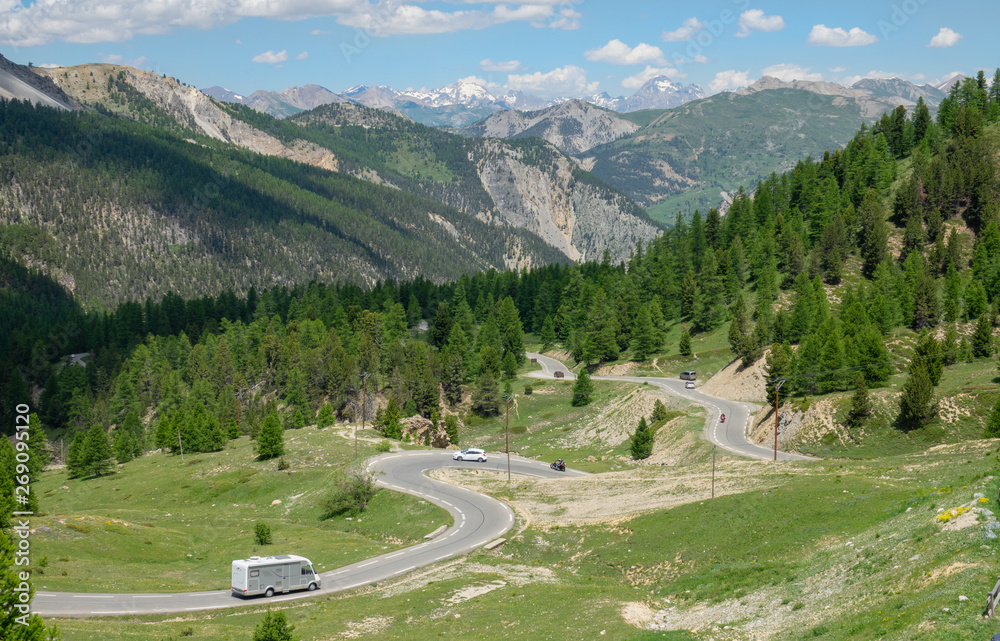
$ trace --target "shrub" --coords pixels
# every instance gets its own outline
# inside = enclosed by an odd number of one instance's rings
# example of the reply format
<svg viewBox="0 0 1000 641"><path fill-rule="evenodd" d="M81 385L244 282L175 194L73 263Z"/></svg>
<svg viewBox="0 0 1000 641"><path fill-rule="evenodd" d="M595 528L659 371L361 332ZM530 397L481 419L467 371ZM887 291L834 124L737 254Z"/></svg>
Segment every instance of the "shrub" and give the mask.
<svg viewBox="0 0 1000 641"><path fill-rule="evenodd" d="M257 522L255 525L255 543L258 545L269 545L273 543L273 538L270 526L264 522Z"/></svg>
<svg viewBox="0 0 1000 641"><path fill-rule="evenodd" d="M368 504L378 491L375 475L364 467L356 467L336 480L333 487L323 503L323 514L322 518L326 519L346 513L357 514L364 512Z"/></svg>
<svg viewBox="0 0 1000 641"><path fill-rule="evenodd" d="M533 386L529 384L525 384L524 389L524 394L527 395L531 395L533 392Z"/></svg>
<svg viewBox="0 0 1000 641"><path fill-rule="evenodd" d="M282 455L279 459L277 466L277 470L286 470L290 468L290 465Z"/></svg>
<svg viewBox="0 0 1000 641"><path fill-rule="evenodd" d="M377 443L375 447L376 451L380 453L387 453L391 451L392 447L391 442L388 440L384 439Z"/></svg>

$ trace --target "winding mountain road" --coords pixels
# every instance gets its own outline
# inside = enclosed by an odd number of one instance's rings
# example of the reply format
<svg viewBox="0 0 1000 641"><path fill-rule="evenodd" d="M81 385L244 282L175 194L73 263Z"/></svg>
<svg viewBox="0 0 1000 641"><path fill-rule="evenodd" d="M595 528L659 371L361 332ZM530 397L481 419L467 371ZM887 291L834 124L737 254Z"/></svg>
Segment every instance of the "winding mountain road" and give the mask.
<svg viewBox="0 0 1000 641"><path fill-rule="evenodd" d="M514 513L507 505L491 497L427 477L426 471L444 468L462 468L507 471L507 459L503 453L490 453L486 463L452 461L453 451L415 451L378 456L369 462L368 469L381 474L378 481L380 486L420 497L447 510L454 519L454 524L439 535L423 543L368 559L321 574L323 586L315 592L299 591L276 595L270 599L236 597L228 590L181 593L116 594L36 592L32 607L36 613L49 617L74 617L172 613L208 610L294 600L346 590L396 577L418 568L459 556L482 547L507 532L514 524ZM565 472L552 471L547 464L511 455L511 473L539 477L585 476L585 473L569 469ZM313 558L316 564L323 559Z"/></svg>
<svg viewBox="0 0 1000 641"><path fill-rule="evenodd" d="M620 377L594 376L593 380L610 380L625 381L655 385L673 395L703 406L709 410L709 417L706 424L705 437L712 443L734 454L762 460L773 460L775 450L749 442L746 435L751 421L751 406L745 403L723 399L701 393L695 389L686 389L684 380L659 377ZM541 378L553 378L555 371L562 371L566 380L573 380L577 377L562 363L554 359L538 354L531 353L526 355L536 360L538 365L542 368L540 372L533 372L528 375ZM778 451L776 456L780 460L816 460L811 457ZM719 423L720 414L724 414L728 417L725 423Z"/></svg>
<svg viewBox="0 0 1000 641"><path fill-rule="evenodd" d="M447 510L455 521L442 533L420 544L374 557L321 574L323 585L317 592L300 591L277 595L269 599L236 597L228 590L181 593L114 594L37 592L33 602L33 611L46 617L73 617L176 613L227 608L244 605L294 600L342 591L393 578L413 570L462 555L482 547L507 532L514 524L514 513L508 506L491 497L427 477L429 470L454 467L505 471L508 459L501 453L491 453L489 462L481 463L452 461L452 451L415 451L378 456L369 462L368 468L379 474L378 485L420 497ZM737 455L766 460L773 458L773 450L749 442L746 437L751 409L747 404L713 397L684 387L684 380L656 377L593 377L598 380L621 380L655 385L669 393L705 407L709 410L705 433L709 441ZM512 455L510 464L512 473L538 477L584 476L583 472L568 469L565 473L553 471L544 463ZM562 362L538 354L528 354L542 369L528 375L543 378L552 378L555 371L563 371L567 381L577 378ZM778 451L780 460L814 460L809 457ZM721 412L729 416L725 424L718 421Z"/></svg>

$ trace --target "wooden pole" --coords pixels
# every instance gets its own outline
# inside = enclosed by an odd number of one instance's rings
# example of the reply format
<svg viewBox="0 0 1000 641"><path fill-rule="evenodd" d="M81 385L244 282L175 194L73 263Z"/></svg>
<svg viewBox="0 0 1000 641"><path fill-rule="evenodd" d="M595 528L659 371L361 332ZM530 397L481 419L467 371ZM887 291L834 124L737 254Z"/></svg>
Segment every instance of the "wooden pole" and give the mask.
<svg viewBox="0 0 1000 641"><path fill-rule="evenodd" d="M510 401L509 397L506 401L506 427L505 431L506 447L507 460L508 474L508 483L510 483L511 479L510 459L509 444L509 413Z"/></svg>
<svg viewBox="0 0 1000 641"><path fill-rule="evenodd" d="M712 493L711 498L715 499L714 498L715 479L716 461L716 449L717 445L713 444L713 457L712 462L713 460L712 475Z"/></svg>
<svg viewBox="0 0 1000 641"><path fill-rule="evenodd" d="M184 461L183 448L181 438L181 436L179 428L178 429L178 439L181 457L182 459L182 465Z"/></svg>

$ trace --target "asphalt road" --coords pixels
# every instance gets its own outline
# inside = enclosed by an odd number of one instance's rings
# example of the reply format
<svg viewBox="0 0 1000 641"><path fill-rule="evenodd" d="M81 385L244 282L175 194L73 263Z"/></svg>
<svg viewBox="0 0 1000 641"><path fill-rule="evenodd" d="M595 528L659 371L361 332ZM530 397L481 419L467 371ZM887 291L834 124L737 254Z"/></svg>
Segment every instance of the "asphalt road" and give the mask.
<svg viewBox="0 0 1000 641"><path fill-rule="evenodd" d="M439 535L423 543L322 573L322 588L314 592L300 591L277 595L269 599L262 597L243 598L235 596L228 590L181 593L116 594L36 592L32 608L38 614L49 617L74 617L169 613L200 611L293 600L342 591L393 578L418 568L460 556L483 546L506 533L514 525L514 514L509 507L497 500L479 493L429 478L425 472L437 468L457 467L507 471L507 456L503 453L488 452L489 460L485 463L452 461L453 451L418 451L383 455L371 460L368 468L380 474L379 485L422 498L447 510L453 516L454 524ZM583 472L572 470L558 472L550 469L547 464L511 455L510 468L512 474L545 477L584 476ZM315 565L323 562L322 558L312 558Z"/></svg>
<svg viewBox="0 0 1000 641"><path fill-rule="evenodd" d="M734 454L764 460L774 460L774 449L761 446L750 442L746 436L751 417L751 406L741 402L727 400L704 394L695 389L685 389L685 381L679 379L656 377L608 377L594 376L594 380L621 380L641 383L645 382L660 387L672 395L687 399L708 409L709 417L706 423L705 436L712 443ZM577 377L562 363L554 359L538 354L528 353L527 357L535 359L541 368L541 372L533 372L528 375L541 378L553 378L555 371L564 371L565 380L573 380ZM777 453L778 460L816 460L811 457L779 451ZM721 423L719 419L722 414L726 414L726 423Z"/></svg>

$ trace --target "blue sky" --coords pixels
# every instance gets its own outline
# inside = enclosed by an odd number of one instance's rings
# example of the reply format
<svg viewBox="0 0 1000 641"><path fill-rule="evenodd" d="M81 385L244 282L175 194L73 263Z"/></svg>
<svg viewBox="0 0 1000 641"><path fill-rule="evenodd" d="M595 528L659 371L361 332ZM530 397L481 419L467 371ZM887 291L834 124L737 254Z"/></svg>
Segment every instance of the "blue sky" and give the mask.
<svg viewBox="0 0 1000 641"><path fill-rule="evenodd" d="M357 84L388 85L398 89L438 88L464 78L476 78L496 93L511 88L545 96L586 96L603 90L612 95L630 95L647 78L661 74L681 83L696 83L712 92L743 86L766 74L786 79L826 80L848 84L862 77L901 77L918 83L940 81L955 72L970 73L1000 66L993 33L1000 4L993 2L959 3L936 0L840 0L833 2L730 0L686 1L534 0L526 3L467 0L392 0L382 3L353 0L0 0L0 53L16 62L66 66L90 62L129 64L168 75L198 87L220 85L245 95L257 89L277 90L315 82L337 92Z"/></svg>

